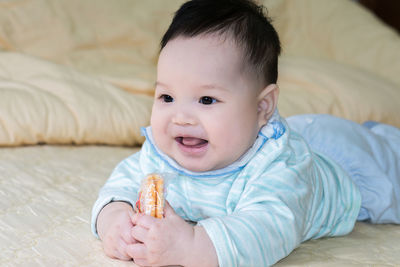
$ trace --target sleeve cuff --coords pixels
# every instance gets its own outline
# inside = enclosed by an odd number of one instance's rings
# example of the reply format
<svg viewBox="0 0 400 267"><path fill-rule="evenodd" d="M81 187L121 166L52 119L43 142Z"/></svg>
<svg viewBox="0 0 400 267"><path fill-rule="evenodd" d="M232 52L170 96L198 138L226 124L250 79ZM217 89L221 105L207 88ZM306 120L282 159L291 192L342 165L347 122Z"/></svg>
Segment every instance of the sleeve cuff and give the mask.
<svg viewBox="0 0 400 267"><path fill-rule="evenodd" d="M121 201L129 203L134 207L137 197L130 192L125 194L121 194L121 192L109 192L107 195L99 197L95 203L92 210L91 225L91 230L93 234L94 234L96 238L99 238L96 225L98 216L102 209L108 204L112 202L119 201Z"/></svg>
<svg viewBox="0 0 400 267"><path fill-rule="evenodd" d="M236 254L235 249L230 239L226 238L229 236L226 228L224 224L223 220L216 218L210 218L205 220L199 221L198 224L204 228L213 244L216 251L219 267L232 266L237 266L237 262L235 260L234 254Z"/></svg>

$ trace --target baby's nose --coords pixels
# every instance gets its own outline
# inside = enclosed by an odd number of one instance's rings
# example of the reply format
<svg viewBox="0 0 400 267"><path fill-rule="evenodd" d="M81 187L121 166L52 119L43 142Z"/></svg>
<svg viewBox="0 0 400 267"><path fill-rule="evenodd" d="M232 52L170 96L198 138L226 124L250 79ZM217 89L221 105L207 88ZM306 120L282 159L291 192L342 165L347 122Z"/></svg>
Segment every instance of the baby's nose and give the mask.
<svg viewBox="0 0 400 267"><path fill-rule="evenodd" d="M195 125L196 121L193 115L190 114L190 111L183 112L181 111L179 112L178 112L172 117L172 121L174 124L181 125Z"/></svg>

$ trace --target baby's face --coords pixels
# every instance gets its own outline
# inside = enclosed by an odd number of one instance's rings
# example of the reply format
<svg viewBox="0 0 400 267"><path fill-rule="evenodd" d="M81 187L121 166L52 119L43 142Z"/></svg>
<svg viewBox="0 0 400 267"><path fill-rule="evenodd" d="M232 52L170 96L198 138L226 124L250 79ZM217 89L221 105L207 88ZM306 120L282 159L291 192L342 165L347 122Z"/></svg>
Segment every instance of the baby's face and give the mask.
<svg viewBox="0 0 400 267"><path fill-rule="evenodd" d="M151 124L156 145L166 154L178 162L182 167L196 172L213 170L223 168L236 160L248 150L256 139L259 130L257 100L260 90L259 85L251 75L244 72L241 52L231 40L212 35L191 38L183 38L179 37L169 42L161 52L158 63L157 78L155 94L155 100L152 111Z"/></svg>

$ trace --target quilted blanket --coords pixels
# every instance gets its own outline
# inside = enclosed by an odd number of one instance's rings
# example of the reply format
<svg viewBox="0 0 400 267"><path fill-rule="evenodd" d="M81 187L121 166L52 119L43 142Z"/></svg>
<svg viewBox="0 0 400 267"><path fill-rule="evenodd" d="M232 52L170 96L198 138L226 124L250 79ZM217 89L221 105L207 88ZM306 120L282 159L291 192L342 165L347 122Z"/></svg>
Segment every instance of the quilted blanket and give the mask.
<svg viewBox="0 0 400 267"><path fill-rule="evenodd" d="M116 164L124 158L138 150L143 141L139 128L149 124L159 42L175 11L184 0L90 0L86 1L74 0L7 0L0 3L0 266L7 266L132 266L132 262L123 262L107 258L102 251L101 244L90 232L90 211L99 190ZM280 113L285 116L304 113L327 113L361 122L372 119L400 127L400 40L398 34L356 3L349 0L262 0L281 37L283 52L279 65ZM353 232L347 236L307 241L276 266L400 266L400 227L396 225L374 225L358 222Z"/></svg>
<svg viewBox="0 0 400 267"><path fill-rule="evenodd" d="M131 266L133 264L110 259L102 252L101 243L92 236L89 223L91 207L97 196L98 190L115 165L122 159L135 152L138 148L99 146L43 146L0 148L0 193L1 197L0 222L0 266ZM399 251L400 227L393 225L374 225L358 223L352 233L348 236L315 240L304 243L290 255L277 264L277 266L396 266L400 261Z"/></svg>

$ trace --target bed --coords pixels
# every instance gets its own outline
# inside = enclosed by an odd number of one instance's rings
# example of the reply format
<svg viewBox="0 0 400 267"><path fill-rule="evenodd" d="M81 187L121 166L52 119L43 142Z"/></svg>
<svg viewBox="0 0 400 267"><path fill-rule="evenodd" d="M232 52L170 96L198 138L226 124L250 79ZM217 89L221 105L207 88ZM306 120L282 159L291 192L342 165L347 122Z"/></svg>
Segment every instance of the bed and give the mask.
<svg viewBox="0 0 400 267"><path fill-rule="evenodd" d="M116 164L124 158L138 150L143 141L139 129L149 123L159 39L182 0L157 1L109 0L64 0L56 1L34 0L9 0L0 2L0 266L132 266L132 262L125 262L109 259L103 253L100 242L90 232L90 220L91 208L101 187ZM282 40L283 52L279 67L280 113L285 116L306 113L326 113L361 122L375 120L400 127L400 36L355 2L348 0L302 0L263 0ZM357 223L352 233L346 236L307 241L279 262L275 266L400 266L400 226Z"/></svg>

